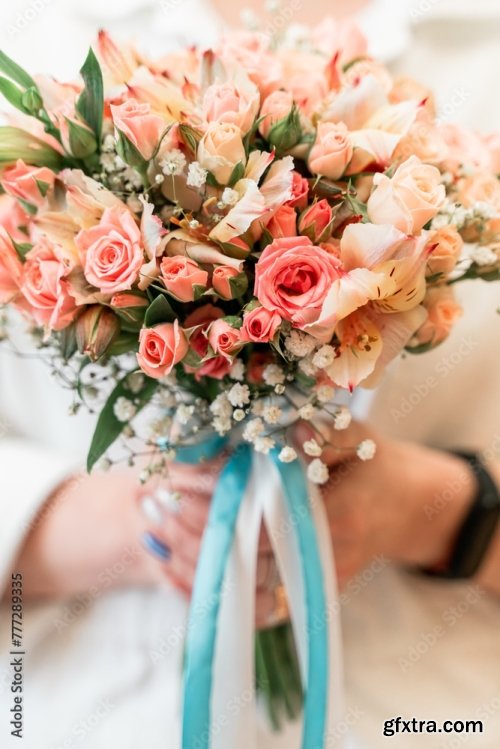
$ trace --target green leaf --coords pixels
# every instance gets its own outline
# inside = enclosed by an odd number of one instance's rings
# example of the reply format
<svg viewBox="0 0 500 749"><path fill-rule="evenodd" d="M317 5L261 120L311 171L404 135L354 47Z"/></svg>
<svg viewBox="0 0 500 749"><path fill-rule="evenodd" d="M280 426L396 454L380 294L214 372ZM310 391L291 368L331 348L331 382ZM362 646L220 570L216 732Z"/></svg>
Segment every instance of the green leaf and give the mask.
<svg viewBox="0 0 500 749"><path fill-rule="evenodd" d="M212 172L208 171L207 175L206 182L209 186L218 187L220 186L218 182Z"/></svg>
<svg viewBox="0 0 500 749"><path fill-rule="evenodd" d="M131 333L127 331L120 334L111 344L107 350L105 356L107 357L118 356L138 350L138 339L137 332Z"/></svg>
<svg viewBox="0 0 500 749"><path fill-rule="evenodd" d="M243 322L240 316L234 315L227 315L229 316L224 316L222 319L226 322L232 327L236 329L240 329L242 326Z"/></svg>
<svg viewBox="0 0 500 749"><path fill-rule="evenodd" d="M59 345L62 357L65 361L69 361L76 352L77 351L76 330L75 324L73 324L68 326L59 332L58 337Z"/></svg>
<svg viewBox="0 0 500 749"><path fill-rule="evenodd" d="M199 141L201 140L201 134L193 128L185 124L181 124L178 129L181 137L188 149L192 152L193 156L196 156Z"/></svg>
<svg viewBox="0 0 500 749"><path fill-rule="evenodd" d="M10 238L13 245L18 255L21 262L25 263L27 253L33 248L33 244L29 243L19 243L15 241L11 236Z"/></svg>
<svg viewBox="0 0 500 749"><path fill-rule="evenodd" d="M79 125L75 122L65 117L65 119L68 126L69 138L69 144L71 155L79 159L84 159L96 152L97 146L97 142L93 133L85 127Z"/></svg>
<svg viewBox="0 0 500 749"><path fill-rule="evenodd" d="M42 180L39 180L35 179L39 191L42 197L45 197L50 187L50 184Z"/></svg>
<svg viewBox="0 0 500 749"><path fill-rule="evenodd" d="M117 152L126 164L136 169L143 175L145 174L147 170L148 162L123 132L118 131L118 139L116 145Z"/></svg>
<svg viewBox="0 0 500 749"><path fill-rule="evenodd" d="M232 171L228 184L231 188L235 184L244 176L245 168L242 162L240 160L235 166Z"/></svg>
<svg viewBox="0 0 500 749"><path fill-rule="evenodd" d="M0 70L9 78L17 83L24 89L33 88L38 91L38 88L35 82L28 73L4 53L5 52L0 51Z"/></svg>
<svg viewBox="0 0 500 749"><path fill-rule="evenodd" d="M104 103L104 92L102 72L98 61L91 47L90 48L85 62L80 71L80 73L84 81L85 86L76 103L76 110L93 131L99 144L101 138Z"/></svg>
<svg viewBox="0 0 500 749"><path fill-rule="evenodd" d="M238 298L242 296L247 291L248 287L248 277L246 273L242 272L235 276L229 278L229 283L231 290L233 298Z"/></svg>
<svg viewBox="0 0 500 749"><path fill-rule="evenodd" d="M177 317L173 309L165 296L162 294L155 298L146 311L144 319L144 323L145 327L151 327L166 322L173 322Z"/></svg>
<svg viewBox="0 0 500 749"><path fill-rule="evenodd" d="M95 430L87 459L87 469L89 473L96 463L117 439L127 424L118 420L114 413L114 407L118 398L123 397L133 400L137 413L147 404L153 395L158 385L157 381L150 378L145 378L145 383L141 391L136 395L132 396L131 392L127 385L127 374L116 386L109 397L99 417Z"/></svg>
<svg viewBox="0 0 500 749"><path fill-rule="evenodd" d="M46 143L27 132L19 128L8 126L0 127L0 165L15 163L19 158L27 163L34 166L46 166L57 170L60 169L64 162L63 157L59 153Z"/></svg>
<svg viewBox="0 0 500 749"><path fill-rule="evenodd" d="M21 111L25 112L24 104L22 103L23 91L19 88L11 81L4 77L0 77L0 92L8 102Z"/></svg>

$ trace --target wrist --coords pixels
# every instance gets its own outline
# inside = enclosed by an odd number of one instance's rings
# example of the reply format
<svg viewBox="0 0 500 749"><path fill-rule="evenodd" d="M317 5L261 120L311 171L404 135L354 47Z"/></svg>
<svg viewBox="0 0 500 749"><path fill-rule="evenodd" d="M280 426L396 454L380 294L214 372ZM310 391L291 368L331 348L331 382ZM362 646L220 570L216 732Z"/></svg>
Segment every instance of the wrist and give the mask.
<svg viewBox="0 0 500 749"><path fill-rule="evenodd" d="M476 492L476 482L472 469L464 460L452 454L417 445L406 445L407 453L404 464L407 469L407 483L403 485L408 493L411 507L410 522L406 522L406 534L402 539L401 554L397 560L408 565L433 568L446 563L452 552L454 542Z"/></svg>

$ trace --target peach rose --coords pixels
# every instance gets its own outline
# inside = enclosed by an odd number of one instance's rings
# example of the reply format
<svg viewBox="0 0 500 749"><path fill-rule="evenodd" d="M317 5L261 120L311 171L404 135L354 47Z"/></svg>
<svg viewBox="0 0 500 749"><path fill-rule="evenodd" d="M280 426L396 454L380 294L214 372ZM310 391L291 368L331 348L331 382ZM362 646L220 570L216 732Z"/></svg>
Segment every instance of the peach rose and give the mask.
<svg viewBox="0 0 500 749"><path fill-rule="evenodd" d="M261 304L269 310L276 310L282 318L290 321L298 328L314 322L319 318L324 300L332 283L339 278L342 272L340 263L336 257L316 246L306 237L276 239L264 249L255 268L255 294Z"/></svg>
<svg viewBox="0 0 500 749"><path fill-rule="evenodd" d="M316 137L308 158L308 164L312 173L326 177L333 180L339 179L343 174L353 155L353 147L350 141L348 129L343 122L334 123L326 122L319 122Z"/></svg>
<svg viewBox="0 0 500 749"><path fill-rule="evenodd" d="M201 268L196 262L184 256L176 256L172 257L164 257L161 262L160 269L161 278L167 290L175 296L180 301L185 302L194 301L196 294L195 286L206 288L208 280L208 273Z"/></svg>
<svg viewBox="0 0 500 749"><path fill-rule="evenodd" d="M126 100L123 104L110 106L111 114L116 129L124 134L140 153L145 160L150 160L156 150L168 123L161 117L151 112L151 105L147 103L140 103L132 98Z"/></svg>
<svg viewBox="0 0 500 749"><path fill-rule="evenodd" d="M229 123L212 123L199 143L197 157L201 166L211 172L219 183L223 185L228 183L234 168L240 162L246 164L246 155L240 130L236 125Z"/></svg>
<svg viewBox="0 0 500 749"><path fill-rule="evenodd" d="M458 199L465 207L469 207L478 202L486 203L496 208L500 208L500 184L496 176L488 172L478 172L460 180L458 187Z"/></svg>
<svg viewBox="0 0 500 749"><path fill-rule="evenodd" d="M296 222L297 220L297 215L294 208L288 205L283 205L278 210L271 218L267 224L266 229L273 238L287 237L296 236L297 232Z"/></svg>
<svg viewBox="0 0 500 749"><path fill-rule="evenodd" d="M446 159L448 155L448 148L436 125L422 120L417 120L410 128L408 132L402 137L393 153L392 158L395 162L401 162L407 159L412 155L417 156L423 162L436 165L443 163Z"/></svg>
<svg viewBox="0 0 500 749"><path fill-rule="evenodd" d="M207 337L209 344L215 353L223 357L227 360L231 362L233 358L233 354L240 348L242 344L240 331L236 328L232 327L228 322L222 319L217 319L209 325Z"/></svg>
<svg viewBox="0 0 500 749"><path fill-rule="evenodd" d="M460 256L463 245L463 239L457 231L452 225L444 226L432 233L426 246L431 250L427 264L428 273L432 275L436 273L448 274L453 270Z"/></svg>
<svg viewBox="0 0 500 749"><path fill-rule="evenodd" d="M205 121L209 123L222 123L235 124L244 135L250 130L258 113L260 97L257 89L252 83L246 88L237 86L229 81L224 83L216 83L208 87L203 98L202 111Z"/></svg>
<svg viewBox="0 0 500 749"><path fill-rule="evenodd" d="M375 188L370 197L367 204L368 215L371 221L376 224L390 224L402 231L409 234L416 234L431 219L435 216L445 199L445 187L441 183L441 176L439 171L436 167L422 163L416 156L412 156L398 167L392 178L381 173L375 174L374 179Z"/></svg>
<svg viewBox="0 0 500 749"><path fill-rule="evenodd" d="M286 205L302 210L307 207L309 188L309 183L307 179L294 170L292 173L292 183L291 187L292 193L292 198L287 201Z"/></svg>
<svg viewBox="0 0 500 749"><path fill-rule="evenodd" d="M243 341L250 341L258 343L265 343L272 340L281 323L281 318L277 312L268 310L264 307L257 307L243 315L243 325L241 329L241 337Z"/></svg>
<svg viewBox="0 0 500 749"><path fill-rule="evenodd" d="M13 300L19 292L23 277L23 265L20 260L10 238L4 228L0 226L0 305L7 304Z"/></svg>
<svg viewBox="0 0 500 749"><path fill-rule="evenodd" d="M303 212L299 219L299 233L307 236L314 242L326 241L331 230L328 233L327 229L332 219L332 209L326 199L321 199L312 205Z"/></svg>
<svg viewBox="0 0 500 749"><path fill-rule="evenodd" d="M416 334L416 339L419 345L428 344L436 345L446 339L454 325L462 315L462 309L455 299L452 291L447 285L428 289L424 302L424 305L428 313L428 317L424 324L420 327Z"/></svg>
<svg viewBox="0 0 500 749"><path fill-rule="evenodd" d="M329 89L325 59L314 53L297 51L297 49L281 49L278 53L278 58L282 65L282 80L281 84L284 88L292 93L293 98L302 111L310 114L318 104L327 94Z"/></svg>
<svg viewBox="0 0 500 749"><path fill-rule="evenodd" d="M482 137L490 155L491 163L490 168L496 175L500 174L500 133L493 133Z"/></svg>
<svg viewBox="0 0 500 749"><path fill-rule="evenodd" d="M55 331L61 330L69 325L76 315L77 309L74 298L71 296L69 282L65 279L71 269L61 250L58 246L51 243L46 238L42 238L27 254L24 266L24 278L21 289L24 296L31 306L31 313L38 324Z"/></svg>
<svg viewBox="0 0 500 749"><path fill-rule="evenodd" d="M108 208L103 213L99 224L87 230L81 230L74 240L81 255L86 279L103 293L115 294L120 291L129 290L137 279L144 260L141 233L131 213L123 210Z"/></svg>
<svg viewBox="0 0 500 749"><path fill-rule="evenodd" d="M198 308L188 315L184 324L186 328L194 328L189 339L190 346L202 359L207 356L209 344L207 336L207 330L212 322L219 319L224 316L224 312L210 303ZM226 357L219 355L207 359L198 369L184 365L185 370L194 374L197 380L204 376L211 377L215 379L221 379L228 374L231 367L231 363Z"/></svg>
<svg viewBox="0 0 500 749"><path fill-rule="evenodd" d="M139 351L137 355L137 360L140 367L148 376L157 379L161 378L169 374L175 365L181 361L187 353L189 346L187 339L177 320L172 323L163 323L152 328L144 328L140 331L139 342Z"/></svg>
<svg viewBox="0 0 500 749"><path fill-rule="evenodd" d="M48 189L53 187L55 179L55 175L53 171L46 167L36 167L25 164L21 159L18 159L15 166L8 167L3 173L1 180L2 186L6 193L15 198L20 199L36 207L41 207L45 201L45 195Z"/></svg>
<svg viewBox="0 0 500 749"><path fill-rule="evenodd" d="M290 91L278 90L273 92L266 97L262 104L259 116L261 120L258 127L259 131L264 138L267 139L270 131L275 124L289 115L293 105L293 97Z"/></svg>
<svg viewBox="0 0 500 749"><path fill-rule="evenodd" d="M214 268L212 276L212 286L219 296L227 300L235 298L238 294L235 294L235 289L231 282L232 279L242 278L244 275L234 267L225 265L221 265Z"/></svg>

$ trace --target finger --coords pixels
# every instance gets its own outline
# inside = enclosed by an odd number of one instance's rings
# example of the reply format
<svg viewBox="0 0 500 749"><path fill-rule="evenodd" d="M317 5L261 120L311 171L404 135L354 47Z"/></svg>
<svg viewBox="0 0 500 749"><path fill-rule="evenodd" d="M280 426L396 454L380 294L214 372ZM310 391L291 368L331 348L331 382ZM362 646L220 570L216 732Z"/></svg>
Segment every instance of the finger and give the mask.
<svg viewBox="0 0 500 749"><path fill-rule="evenodd" d="M297 424L294 430L294 440L302 453L306 461L309 462L315 457L305 453L303 447L304 443L314 439L322 449L320 457L330 468L354 457L356 453L356 447L359 441L356 438L357 429L342 430L337 432L328 428L324 428L320 431L313 428L309 423L301 421Z"/></svg>

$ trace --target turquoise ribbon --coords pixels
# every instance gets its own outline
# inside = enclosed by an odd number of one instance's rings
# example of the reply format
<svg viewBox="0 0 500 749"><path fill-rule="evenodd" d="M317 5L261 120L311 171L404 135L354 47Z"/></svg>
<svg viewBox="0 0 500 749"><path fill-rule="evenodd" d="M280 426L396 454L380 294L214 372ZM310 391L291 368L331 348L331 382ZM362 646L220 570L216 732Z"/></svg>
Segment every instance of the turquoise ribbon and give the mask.
<svg viewBox="0 0 500 749"><path fill-rule="evenodd" d="M182 749L209 749L211 745L211 699L213 679L213 664L217 632L217 623L225 572L234 537L238 513L244 497L252 466L252 451L249 445L241 444L230 457L222 472L214 493L200 553L190 609L186 646L183 719ZM291 522L297 535L304 586L307 616L308 673L305 693L302 749L324 749L328 687L328 652L327 617L323 570L321 564L317 537L311 513L305 477L300 462L282 463L278 458L279 450L275 449L269 454L280 474L283 483L285 499ZM198 462L201 455L215 457L215 440L209 440L206 446L183 448L179 458L185 462Z"/></svg>

